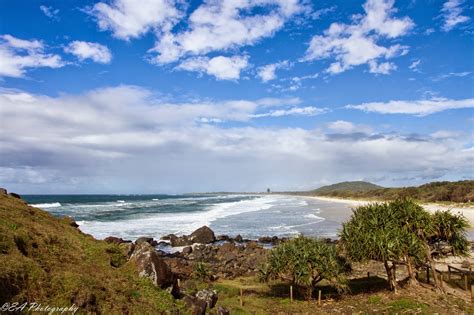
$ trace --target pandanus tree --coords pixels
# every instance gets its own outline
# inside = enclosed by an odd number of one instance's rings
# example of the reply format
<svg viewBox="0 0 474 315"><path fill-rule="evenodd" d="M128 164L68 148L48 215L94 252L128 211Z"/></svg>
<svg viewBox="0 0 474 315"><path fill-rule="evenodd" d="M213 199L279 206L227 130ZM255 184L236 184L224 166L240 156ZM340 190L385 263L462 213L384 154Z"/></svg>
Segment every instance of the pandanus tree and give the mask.
<svg viewBox="0 0 474 315"><path fill-rule="evenodd" d="M266 263L260 268L260 279L264 281L278 278L289 282L296 287L302 290L307 298L311 298L313 289L321 280L325 279L340 292L346 289L346 280L345 276L350 270L350 264L342 257L338 255L336 247L321 240L300 236L286 242L271 250L269 254Z"/></svg>
<svg viewBox="0 0 474 315"><path fill-rule="evenodd" d="M449 212L438 212L432 215L410 199L403 198L387 203L375 203L359 207L355 209L351 218L348 222L343 224L343 228L340 234L341 241L340 246L350 260L356 261L375 260L383 262L387 273L387 278L391 289L396 291L396 265L405 265L409 276L409 283L416 284L416 268L428 263L434 271L433 244L443 242L452 247L452 253L458 255L467 254L468 244L465 234L465 230L468 225L466 219L459 215L454 215ZM434 272L435 287L442 290L441 281Z"/></svg>

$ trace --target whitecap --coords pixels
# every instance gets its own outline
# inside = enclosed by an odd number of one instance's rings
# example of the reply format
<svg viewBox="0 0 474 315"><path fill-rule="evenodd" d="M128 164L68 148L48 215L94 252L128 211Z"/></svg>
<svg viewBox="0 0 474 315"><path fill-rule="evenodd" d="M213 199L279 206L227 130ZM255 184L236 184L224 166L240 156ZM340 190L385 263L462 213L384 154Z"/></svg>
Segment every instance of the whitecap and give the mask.
<svg viewBox="0 0 474 315"><path fill-rule="evenodd" d="M30 206L41 208L52 208L59 207L63 206L60 204L62 203L56 202L52 203L47 203L33 204Z"/></svg>

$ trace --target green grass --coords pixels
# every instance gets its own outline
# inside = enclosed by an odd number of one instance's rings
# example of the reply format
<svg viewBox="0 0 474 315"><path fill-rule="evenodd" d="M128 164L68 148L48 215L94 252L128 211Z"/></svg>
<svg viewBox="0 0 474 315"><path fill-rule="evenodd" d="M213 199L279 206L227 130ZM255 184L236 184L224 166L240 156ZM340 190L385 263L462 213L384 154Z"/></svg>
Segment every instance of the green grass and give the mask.
<svg viewBox="0 0 474 315"><path fill-rule="evenodd" d="M134 266L126 260L127 247L110 244L103 241L95 240L92 236L84 234L69 224L68 220L58 219L43 211L26 205L20 200L4 195L0 195L0 266L0 283L0 302L9 301L34 301L51 305L69 305L73 303L79 306L81 312L102 313L140 313L147 314L183 308L181 303L175 301L169 293L157 288L147 279L140 278Z"/></svg>
<svg viewBox="0 0 474 315"><path fill-rule="evenodd" d="M381 297L377 295L372 295L367 298L368 302L372 304L378 304L382 301L382 297Z"/></svg>
<svg viewBox="0 0 474 315"><path fill-rule="evenodd" d="M417 302L407 298L401 298L393 302L389 303L391 313L397 313L403 311L413 311L422 312L428 310L428 306L426 304Z"/></svg>

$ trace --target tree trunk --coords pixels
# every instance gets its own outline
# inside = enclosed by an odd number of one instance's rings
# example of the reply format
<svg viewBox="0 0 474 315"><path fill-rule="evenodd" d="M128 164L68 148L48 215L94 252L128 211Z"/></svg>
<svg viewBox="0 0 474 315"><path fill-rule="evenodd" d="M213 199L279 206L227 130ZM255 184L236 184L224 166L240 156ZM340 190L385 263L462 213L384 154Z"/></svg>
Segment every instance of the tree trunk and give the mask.
<svg viewBox="0 0 474 315"><path fill-rule="evenodd" d="M433 272L433 276L435 288L440 291L440 292L445 293L444 288L443 290L442 282L438 277L435 267L435 263L433 259L432 260L431 252L429 246L428 244L426 247L427 260L428 258L429 264Z"/></svg>
<svg viewBox="0 0 474 315"><path fill-rule="evenodd" d="M393 292L397 293L397 289L396 274L395 265L393 262L391 266L388 264L388 261L384 261L384 265L387 273L387 279L389 284L390 290L395 291Z"/></svg>
<svg viewBox="0 0 474 315"><path fill-rule="evenodd" d="M408 283L410 285L416 285L418 284L418 280L416 278L416 274L412 259L411 258L407 256L406 259L407 267L407 271L409 276Z"/></svg>

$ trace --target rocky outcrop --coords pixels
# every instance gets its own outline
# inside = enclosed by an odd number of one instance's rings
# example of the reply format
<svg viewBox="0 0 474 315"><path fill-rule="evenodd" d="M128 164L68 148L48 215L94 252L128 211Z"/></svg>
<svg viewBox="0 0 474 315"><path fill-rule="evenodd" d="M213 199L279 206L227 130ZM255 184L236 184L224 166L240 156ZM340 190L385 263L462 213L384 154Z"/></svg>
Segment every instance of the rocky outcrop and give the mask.
<svg viewBox="0 0 474 315"><path fill-rule="evenodd" d="M204 289L199 291L195 294L195 297L199 300L205 301L207 305L207 307L212 309L216 305L218 298L217 292L214 290L208 289Z"/></svg>
<svg viewBox="0 0 474 315"><path fill-rule="evenodd" d="M13 197L18 199L22 199L20 195L15 193L11 193L13 192L9 193L9 195Z"/></svg>
<svg viewBox="0 0 474 315"><path fill-rule="evenodd" d="M151 246L156 247L158 244L158 242L151 237L140 237L136 239L135 244L138 245L145 242L150 244Z"/></svg>
<svg viewBox="0 0 474 315"><path fill-rule="evenodd" d="M214 232L208 227L207 226L203 226L195 231L190 235L190 239L193 243L208 244L215 242L216 240Z"/></svg>
<svg viewBox="0 0 474 315"><path fill-rule="evenodd" d="M198 300L196 297L192 296L186 296L182 299L185 304L189 313L189 314L196 315L205 315L207 307L207 306L206 302L202 300Z"/></svg>
<svg viewBox="0 0 474 315"><path fill-rule="evenodd" d="M129 243L130 241L125 240L121 238L112 236L111 236L104 238L104 241L108 243L115 244Z"/></svg>
<svg viewBox="0 0 474 315"><path fill-rule="evenodd" d="M75 228L78 228L79 226L72 217L68 216L64 216L66 217L63 217L63 221L64 221L69 225Z"/></svg>
<svg viewBox="0 0 474 315"><path fill-rule="evenodd" d="M183 300L192 314L200 315L204 315L206 313L206 309L213 309L216 304L218 298L216 290L205 289L197 292L193 295L184 296Z"/></svg>
<svg viewBox="0 0 474 315"><path fill-rule="evenodd" d="M152 281L155 286L165 289L169 289L174 296L178 295L178 289L176 282L177 279L171 270L161 257L157 254L156 250L148 242L144 242L136 246L130 257L129 262L135 264L140 276L148 278Z"/></svg>
<svg viewBox="0 0 474 315"><path fill-rule="evenodd" d="M203 244L209 244L215 242L216 238L214 233L208 226L204 226L194 231L194 232L189 235L177 236L173 234L170 234L161 238L164 240L169 240L172 247L177 247L186 246L191 245L196 243Z"/></svg>
<svg viewBox="0 0 474 315"><path fill-rule="evenodd" d="M163 258L170 267L173 272L183 279L191 277L197 263L199 262L206 263L209 267L214 278L223 278L232 279L239 276L255 275L259 267L265 259L267 251L255 241L251 241L241 245L231 242L225 243L221 245L196 245L191 252L185 251L178 253L172 256L170 254Z"/></svg>

